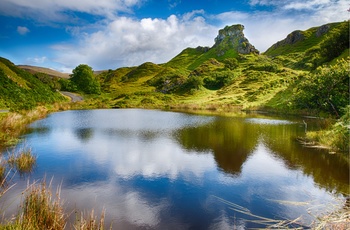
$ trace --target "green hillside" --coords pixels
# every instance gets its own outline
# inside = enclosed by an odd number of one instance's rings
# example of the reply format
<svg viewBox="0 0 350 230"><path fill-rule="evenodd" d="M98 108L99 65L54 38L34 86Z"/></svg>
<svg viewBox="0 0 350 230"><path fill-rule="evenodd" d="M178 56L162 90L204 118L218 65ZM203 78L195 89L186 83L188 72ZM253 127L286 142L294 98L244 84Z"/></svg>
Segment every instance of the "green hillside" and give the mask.
<svg viewBox="0 0 350 230"><path fill-rule="evenodd" d="M295 31L288 35L286 39L278 42L269 48L264 54L270 57L272 57L284 64L293 68L312 70L325 63L329 62L338 57L347 50L348 52L349 44L349 21L338 23L332 23L323 25L319 27L314 27L304 31Z"/></svg>
<svg viewBox="0 0 350 230"><path fill-rule="evenodd" d="M52 90L49 85L44 83L34 76L28 72L19 68L12 63L8 60L4 58L0 58L0 108L3 109L19 110L26 109L30 109L40 104L47 104L65 100L65 98L58 93Z"/></svg>
<svg viewBox="0 0 350 230"><path fill-rule="evenodd" d="M118 108L123 107L165 108L186 109L197 109L223 111L235 109L262 110L268 110L286 113L322 113L339 116L349 97L348 82L349 71L347 67L349 52L349 22L339 22L312 28L305 31L294 31L283 40L276 43L262 55L245 37L243 31L245 26L239 25L227 26L219 31L213 47L186 48L167 63L157 64L146 62L139 66L119 68L115 70L101 71L96 77L101 86L101 95L85 95L85 106L89 108L96 107ZM60 100L60 96L52 91L62 88L69 91L80 91L71 79L58 79L37 72L34 76L23 70L19 69L5 59L1 59L0 65L2 73L2 86L0 107L5 108L24 107L31 107L38 103L42 103ZM333 91L327 92L321 87L317 87L317 82L321 82L325 79L324 71L334 76L333 82L341 82L346 87L333 87ZM315 89L312 95L305 92L308 87ZM326 97L316 94L323 91ZM6 81L7 87L3 87Z"/></svg>

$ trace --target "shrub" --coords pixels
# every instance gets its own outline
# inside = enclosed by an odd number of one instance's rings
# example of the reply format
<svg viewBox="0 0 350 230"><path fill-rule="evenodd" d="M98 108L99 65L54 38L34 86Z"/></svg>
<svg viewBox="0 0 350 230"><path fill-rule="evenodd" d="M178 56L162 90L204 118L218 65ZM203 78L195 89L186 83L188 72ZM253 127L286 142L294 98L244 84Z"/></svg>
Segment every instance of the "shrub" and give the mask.
<svg viewBox="0 0 350 230"><path fill-rule="evenodd" d="M31 149L22 149L17 152L13 152L9 157L8 159L8 163L13 167L17 169L20 174L27 173L32 171L34 166L36 163L36 158L32 153Z"/></svg>
<svg viewBox="0 0 350 230"><path fill-rule="evenodd" d="M349 99L349 79L350 71L348 67L348 62L342 58L336 65L319 67L312 73L306 76L296 89L293 99L292 99L295 106L299 109L307 109L326 112L337 116L338 117L342 115L342 111L340 109L348 105Z"/></svg>

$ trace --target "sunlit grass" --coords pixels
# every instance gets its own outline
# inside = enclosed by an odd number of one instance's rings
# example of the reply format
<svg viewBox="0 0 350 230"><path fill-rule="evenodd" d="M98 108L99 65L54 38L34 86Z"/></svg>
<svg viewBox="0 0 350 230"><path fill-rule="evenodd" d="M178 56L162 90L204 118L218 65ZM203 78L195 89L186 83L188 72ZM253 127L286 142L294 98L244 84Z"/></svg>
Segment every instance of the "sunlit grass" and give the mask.
<svg viewBox="0 0 350 230"><path fill-rule="evenodd" d="M24 147L24 148L14 151L9 155L8 160L9 165L16 169L20 174L27 173L31 172L36 163L36 157L32 154L32 150L29 148Z"/></svg>
<svg viewBox="0 0 350 230"><path fill-rule="evenodd" d="M96 216L94 210L90 210L92 211L90 213L82 212L76 216L76 220L73 227L74 227L75 230L104 230L105 228L105 210L102 210L100 217ZM112 229L112 226L110 226L110 229Z"/></svg>
<svg viewBox="0 0 350 230"><path fill-rule="evenodd" d="M11 230L54 230L74 229L75 230L105 230L105 209L101 212L100 216L95 215L94 209L90 212L79 212L77 211L67 212L64 207L64 203L61 198L61 189L59 186L54 194L51 183L48 185L44 182L39 184L35 183L28 185L27 189L22 193L23 197L18 213L9 220L4 220L4 218L0 224L0 229ZM76 213L75 222L71 223L68 221L69 217L72 213ZM2 213L6 210L0 210ZM9 192L8 188L5 192ZM111 227L108 229L112 229L112 225Z"/></svg>
<svg viewBox="0 0 350 230"><path fill-rule="evenodd" d="M15 218L14 220L9 222L1 228L6 229L26 229L31 230L42 229L61 230L65 229L67 216L64 212L61 200L60 199L59 188L56 194L52 194L51 187L46 185L45 183L39 184L41 185L35 184L30 185L24 193L24 199L20 208L19 214Z"/></svg>
<svg viewBox="0 0 350 230"><path fill-rule="evenodd" d="M345 206L337 211L329 212L321 216L316 218L316 219L311 226L312 229L320 230L323 229L350 229L350 208L349 206Z"/></svg>
<svg viewBox="0 0 350 230"><path fill-rule="evenodd" d="M3 114L1 114L0 119L0 145L9 146L16 145L19 141L19 136L25 132L27 125L36 120L41 119L51 112L65 110L72 108L72 104L68 103L55 103L50 105L44 106L39 106L32 110L16 112L10 112Z"/></svg>
<svg viewBox="0 0 350 230"><path fill-rule="evenodd" d="M35 109L30 111L16 112L10 112L0 118L0 143L3 143L5 145L12 145L16 144L19 140L18 138L25 130L27 125L34 121L35 120L42 118L46 116L48 112L48 109L44 107L39 107Z"/></svg>

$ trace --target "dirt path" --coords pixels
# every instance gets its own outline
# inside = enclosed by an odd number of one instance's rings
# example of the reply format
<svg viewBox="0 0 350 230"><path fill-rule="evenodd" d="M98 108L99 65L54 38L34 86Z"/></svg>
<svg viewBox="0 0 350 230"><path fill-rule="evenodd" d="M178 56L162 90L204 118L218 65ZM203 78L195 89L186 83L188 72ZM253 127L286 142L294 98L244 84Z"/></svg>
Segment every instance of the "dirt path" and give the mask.
<svg viewBox="0 0 350 230"><path fill-rule="evenodd" d="M83 97L74 93L69 92L65 91L60 91L60 93L71 98L71 101L74 102L82 101L83 99Z"/></svg>

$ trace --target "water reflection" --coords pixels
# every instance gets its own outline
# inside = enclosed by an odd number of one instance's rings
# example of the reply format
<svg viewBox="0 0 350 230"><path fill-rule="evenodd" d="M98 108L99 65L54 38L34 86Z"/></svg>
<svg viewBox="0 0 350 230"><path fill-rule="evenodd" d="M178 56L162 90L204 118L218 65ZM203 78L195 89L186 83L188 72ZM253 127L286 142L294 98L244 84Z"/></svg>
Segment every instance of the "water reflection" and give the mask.
<svg viewBox="0 0 350 230"><path fill-rule="evenodd" d="M258 129L254 125L249 129L247 124L243 122L238 122L233 119L221 118L217 118L215 122L208 125L196 127L185 128L178 131L176 135L178 142L183 145L187 149L191 149L197 151L212 151L215 159L219 167L228 173L234 174L239 174L241 170L241 166L246 160L248 156L256 145L259 135Z"/></svg>
<svg viewBox="0 0 350 230"><path fill-rule="evenodd" d="M262 227L246 221L249 217L232 209L216 197L221 198L248 209L255 215L293 219L303 215L303 224L311 223L312 217L306 212L309 207L333 203L335 195L326 191L342 192L348 184L348 165L335 157L327 155L320 157L318 152L303 148L294 141L295 137L302 134L305 129L296 122L263 118L230 118L192 115L179 113L131 109L133 110L109 110L69 111L53 114L46 119L36 122L32 126L34 131L26 136L26 144L30 145L38 156L38 166L30 180L54 177L54 183L62 185L62 197L67 201L68 211L75 207L81 210L95 209L97 211L105 207L107 214L107 222L113 222L113 228L130 229L232 229L238 227ZM12 193L6 194L4 200L16 200L27 183L18 179L17 184ZM319 178L327 170L332 170L326 179ZM34 130L51 130L46 132L38 132Z"/></svg>
<svg viewBox="0 0 350 230"><path fill-rule="evenodd" d="M88 142L93 136L93 129L91 128L78 128L80 129L76 129L74 132L77 138L83 142Z"/></svg>

